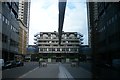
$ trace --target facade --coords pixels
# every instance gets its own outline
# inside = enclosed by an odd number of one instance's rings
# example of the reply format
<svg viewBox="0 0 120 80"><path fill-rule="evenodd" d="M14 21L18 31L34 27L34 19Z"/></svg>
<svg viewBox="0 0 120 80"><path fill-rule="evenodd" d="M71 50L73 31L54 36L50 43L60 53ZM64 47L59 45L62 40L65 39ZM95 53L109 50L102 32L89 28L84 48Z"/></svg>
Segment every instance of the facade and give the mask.
<svg viewBox="0 0 120 80"><path fill-rule="evenodd" d="M2 17L2 2L0 0L0 59L2 59L2 19L1 21Z"/></svg>
<svg viewBox="0 0 120 80"><path fill-rule="evenodd" d="M81 45L80 48L80 55L81 59L80 57L81 61L88 61L92 60L91 49L89 46L90 45Z"/></svg>
<svg viewBox="0 0 120 80"><path fill-rule="evenodd" d="M19 0L19 12L18 19L20 19L23 23L25 28L26 26L27 30L28 31L25 30L27 34L27 44L26 42L27 46L29 42L29 29L30 15L30 0Z"/></svg>
<svg viewBox="0 0 120 80"><path fill-rule="evenodd" d="M80 40L82 36L83 35L76 33L78 32L62 32L61 45L59 45L59 43L58 32L54 31L55 32L40 32L39 34L35 35L36 41L35 43L38 45L40 57L42 56L43 58L45 57L49 58L50 57L56 59L56 61L61 61L62 58L70 58L68 57L74 58L78 56L79 52L79 48L82 42Z"/></svg>
<svg viewBox="0 0 120 80"><path fill-rule="evenodd" d="M20 19L18 20L19 24L19 44L18 48L19 54L23 54L22 55L26 54L27 42L27 37L28 29L27 28L21 20Z"/></svg>
<svg viewBox="0 0 120 80"><path fill-rule="evenodd" d="M29 1L25 0L26 1L22 0L19 0L19 12L18 19L20 20L18 20L20 28L19 29L19 54L21 54L25 55L26 53L26 49L28 44L29 32L29 26L30 12L30 1L28 0Z"/></svg>
<svg viewBox="0 0 120 80"><path fill-rule="evenodd" d="M87 6L87 10L88 24L88 41L89 47L96 47L94 46L96 39L95 35L96 37L96 29L98 22L97 24L98 19L98 15L97 4L96 2L91 2L89 3L88 1Z"/></svg>
<svg viewBox="0 0 120 80"><path fill-rule="evenodd" d="M112 65L112 61L115 59L119 59L120 57L120 45L119 47L120 41L120 26L119 28L120 24L119 22L120 20L120 4L119 2L113 3L109 3L105 2L107 3L89 3L89 10L90 16L89 14L90 18L89 16L90 22L90 27L92 28L90 28L92 32L91 33L91 38L92 50L94 51L93 55L94 54L95 61L98 61L95 63L107 64Z"/></svg>
<svg viewBox="0 0 120 80"><path fill-rule="evenodd" d="M63 0L65 1L61 0L63 1L59 0L59 26L58 24L59 28L58 26L59 39L59 45L61 45L61 40L63 27L64 21L65 12L67 0Z"/></svg>
<svg viewBox="0 0 120 80"><path fill-rule="evenodd" d="M2 35L2 42L1 40L2 44L1 42L2 46L2 57L5 61L12 60L13 60L15 55L18 54L18 43L19 35L18 37L19 33L19 23L17 22L18 14L18 7L19 3L17 2L0 2L0 25L1 25L0 27L2 31L0 31L0 35Z"/></svg>

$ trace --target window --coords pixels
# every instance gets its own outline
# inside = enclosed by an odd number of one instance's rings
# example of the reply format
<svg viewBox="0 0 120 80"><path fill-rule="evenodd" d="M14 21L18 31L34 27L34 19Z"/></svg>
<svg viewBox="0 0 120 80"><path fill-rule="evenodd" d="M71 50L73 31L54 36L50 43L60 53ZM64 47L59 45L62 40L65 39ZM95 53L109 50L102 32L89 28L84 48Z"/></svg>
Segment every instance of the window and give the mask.
<svg viewBox="0 0 120 80"><path fill-rule="evenodd" d="M111 18L109 21L109 24L111 24Z"/></svg>
<svg viewBox="0 0 120 80"><path fill-rule="evenodd" d="M62 50L63 51L65 51L64 47Z"/></svg>
<svg viewBox="0 0 120 80"><path fill-rule="evenodd" d="M5 21L6 25L8 21L7 20L6 18Z"/></svg>
<svg viewBox="0 0 120 80"><path fill-rule="evenodd" d="M114 18L113 16L111 21L114 22Z"/></svg>
<svg viewBox="0 0 120 80"><path fill-rule="evenodd" d="M8 24L9 26L9 22L8 20Z"/></svg>
<svg viewBox="0 0 120 80"><path fill-rule="evenodd" d="M117 20L117 13L115 16L115 20Z"/></svg>
<svg viewBox="0 0 120 80"><path fill-rule="evenodd" d="M57 51L60 51L60 48L57 48Z"/></svg>
<svg viewBox="0 0 120 80"><path fill-rule="evenodd" d="M3 22L5 18L3 15Z"/></svg>
<svg viewBox="0 0 120 80"><path fill-rule="evenodd" d="M43 48L41 48L40 51L43 51Z"/></svg>
<svg viewBox="0 0 120 80"><path fill-rule="evenodd" d="M13 29L13 26L11 24L11 29Z"/></svg>
<svg viewBox="0 0 120 80"><path fill-rule="evenodd" d="M49 48L49 51L52 51L52 48Z"/></svg>
<svg viewBox="0 0 120 80"><path fill-rule="evenodd" d="M0 18L1 20L1 16L2 16L0 12Z"/></svg>
<svg viewBox="0 0 120 80"><path fill-rule="evenodd" d="M55 51L55 48L52 48L52 51Z"/></svg>
<svg viewBox="0 0 120 80"><path fill-rule="evenodd" d="M2 35L2 42L5 42L6 44L7 40L7 36L3 34Z"/></svg>
<svg viewBox="0 0 120 80"><path fill-rule="evenodd" d="M66 48L66 51L69 51L69 48Z"/></svg>

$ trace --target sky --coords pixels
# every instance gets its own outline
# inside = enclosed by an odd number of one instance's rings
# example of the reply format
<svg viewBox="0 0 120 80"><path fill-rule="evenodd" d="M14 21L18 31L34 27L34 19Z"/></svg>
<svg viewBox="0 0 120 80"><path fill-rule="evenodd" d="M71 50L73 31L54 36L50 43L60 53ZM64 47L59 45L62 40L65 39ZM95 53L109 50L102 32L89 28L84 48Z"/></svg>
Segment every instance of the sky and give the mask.
<svg viewBox="0 0 120 80"><path fill-rule="evenodd" d="M50 32L57 31L58 33L58 13L59 15L58 8L58 0L31 0L30 18L30 22L29 35L29 44L32 45L33 45L35 41L34 40L34 35L40 32ZM88 27L87 22L87 13L86 4L85 2L81 2L78 0L67 0L65 15L65 18L63 27L63 31L66 32L77 32L83 34L83 39L84 39L83 41L85 45L88 44L88 30L87 25Z"/></svg>

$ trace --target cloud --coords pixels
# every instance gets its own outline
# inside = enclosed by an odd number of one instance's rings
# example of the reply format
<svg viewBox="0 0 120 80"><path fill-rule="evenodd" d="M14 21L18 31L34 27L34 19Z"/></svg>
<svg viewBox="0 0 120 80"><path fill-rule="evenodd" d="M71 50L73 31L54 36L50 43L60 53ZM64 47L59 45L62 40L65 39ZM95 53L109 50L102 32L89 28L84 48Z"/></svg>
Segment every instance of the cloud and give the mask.
<svg viewBox="0 0 120 80"><path fill-rule="evenodd" d="M48 31L54 32L52 31L58 30L58 9L57 5L58 7L58 2L55 0L32 0L31 4L30 19L30 27L29 32L30 30L29 37L29 44L33 44L34 40L34 35L39 32L48 32L46 31L50 32Z"/></svg>
<svg viewBox="0 0 120 80"><path fill-rule="evenodd" d="M31 0L31 4L30 19L30 27L29 31L30 29L29 38L29 44L33 44L34 40L34 35L39 32L49 32L58 31L58 0ZM87 23L86 19L87 21L86 14L86 8L85 3L80 3L76 2L78 3L72 2L73 3L68 2L67 5L66 10L64 23L63 30L66 31L79 32L84 35L84 43L87 44Z"/></svg>
<svg viewBox="0 0 120 80"><path fill-rule="evenodd" d="M67 5L65 14L65 18L64 22L63 31L73 31L71 32L75 31L73 32L78 32L82 34L83 34L84 38L83 36L84 40L84 44L88 44L88 36L87 21L87 17L86 4L82 2L80 3L81 2L74 3L76 2L71 2L67 3ZM74 8L70 8L69 5L74 6Z"/></svg>

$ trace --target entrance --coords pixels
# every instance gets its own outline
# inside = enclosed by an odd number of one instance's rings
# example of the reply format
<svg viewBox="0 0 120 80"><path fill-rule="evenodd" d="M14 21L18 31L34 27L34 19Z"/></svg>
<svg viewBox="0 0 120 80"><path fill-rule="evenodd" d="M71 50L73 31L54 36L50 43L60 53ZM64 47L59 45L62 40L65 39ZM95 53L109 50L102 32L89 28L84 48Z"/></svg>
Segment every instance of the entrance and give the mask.
<svg viewBox="0 0 120 80"><path fill-rule="evenodd" d="M56 62L61 62L61 54L56 54Z"/></svg>
<svg viewBox="0 0 120 80"><path fill-rule="evenodd" d="M56 62L61 62L61 58L56 58Z"/></svg>

